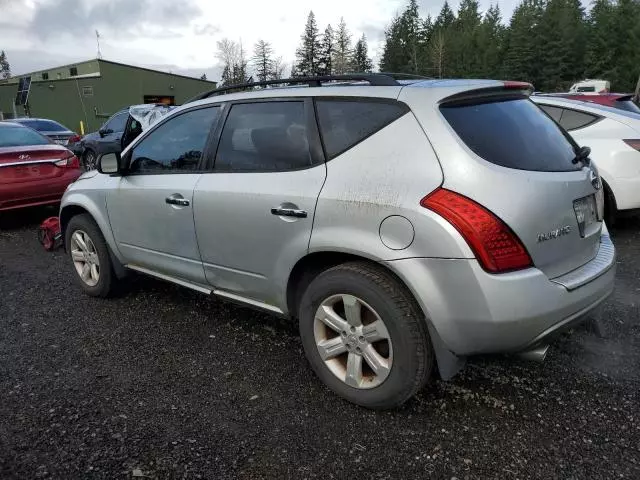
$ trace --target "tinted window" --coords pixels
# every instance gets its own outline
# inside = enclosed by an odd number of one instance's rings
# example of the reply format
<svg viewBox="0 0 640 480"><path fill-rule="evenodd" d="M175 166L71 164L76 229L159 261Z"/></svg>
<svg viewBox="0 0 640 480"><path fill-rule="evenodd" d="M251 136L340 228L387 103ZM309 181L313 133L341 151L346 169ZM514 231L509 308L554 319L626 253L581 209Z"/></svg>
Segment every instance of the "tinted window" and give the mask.
<svg viewBox="0 0 640 480"><path fill-rule="evenodd" d="M573 110L568 109L564 109L560 120L560 124L567 130L571 130L583 127L588 125L596 121L598 117L584 112L580 112Z"/></svg>
<svg viewBox="0 0 640 480"><path fill-rule="evenodd" d="M620 100L615 102L615 108L617 108L623 110L630 111L628 112L640 113L640 107L637 105L631 100Z"/></svg>
<svg viewBox="0 0 640 480"><path fill-rule="evenodd" d="M559 123L562 113L562 108L546 105L539 105L540 109L541 108L555 120L555 121Z"/></svg>
<svg viewBox="0 0 640 480"><path fill-rule="evenodd" d="M22 120L18 123L20 123L36 130L41 131L52 132L67 131L67 128L54 121L48 120Z"/></svg>
<svg viewBox="0 0 640 480"><path fill-rule="evenodd" d="M318 99L317 104L317 111L320 128L326 153L330 159L342 153L394 121L408 111L407 107L400 103L387 103L371 101L348 101L322 100Z"/></svg>
<svg viewBox="0 0 640 480"><path fill-rule="evenodd" d="M124 131L124 130L128 116L128 112L124 112L115 115L104 125L103 130L113 130L113 132L120 132Z"/></svg>
<svg viewBox="0 0 640 480"><path fill-rule="evenodd" d="M595 92L595 87L593 86L589 86L587 87L579 87L577 88L577 92Z"/></svg>
<svg viewBox="0 0 640 480"><path fill-rule="evenodd" d="M308 167L312 165L307 136L303 102L265 102L263 103L237 104L232 106L224 126L215 162L215 169L238 171L267 171L288 170Z"/></svg>
<svg viewBox="0 0 640 480"><path fill-rule="evenodd" d="M36 145L43 145L51 143L49 139L34 131L28 128L19 126L0 126L0 147L10 147Z"/></svg>
<svg viewBox="0 0 640 480"><path fill-rule="evenodd" d="M136 173L170 173L180 170L192 171L197 169L211 128L219 112L219 107L210 107L186 112L170 119L154 130L134 148L131 156L130 171Z"/></svg>
<svg viewBox="0 0 640 480"><path fill-rule="evenodd" d="M542 112L534 103L527 99L512 99L476 104L442 106L440 110L446 119L467 146L486 161L509 168L534 171L565 171L578 170L580 166L572 162L575 156L573 145L554 121Z"/></svg>

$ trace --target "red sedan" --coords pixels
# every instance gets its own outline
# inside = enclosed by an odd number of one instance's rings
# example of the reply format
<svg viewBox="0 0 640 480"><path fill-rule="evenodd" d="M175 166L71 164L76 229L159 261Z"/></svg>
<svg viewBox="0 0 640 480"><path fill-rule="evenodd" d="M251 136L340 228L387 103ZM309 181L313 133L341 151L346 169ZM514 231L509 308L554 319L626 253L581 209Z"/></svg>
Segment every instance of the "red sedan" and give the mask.
<svg viewBox="0 0 640 480"><path fill-rule="evenodd" d="M62 196L68 185L76 180L82 173L77 157L65 147L55 144L51 140L32 129L15 123L0 122L0 211L8 210L32 206L55 204L60 202Z"/></svg>

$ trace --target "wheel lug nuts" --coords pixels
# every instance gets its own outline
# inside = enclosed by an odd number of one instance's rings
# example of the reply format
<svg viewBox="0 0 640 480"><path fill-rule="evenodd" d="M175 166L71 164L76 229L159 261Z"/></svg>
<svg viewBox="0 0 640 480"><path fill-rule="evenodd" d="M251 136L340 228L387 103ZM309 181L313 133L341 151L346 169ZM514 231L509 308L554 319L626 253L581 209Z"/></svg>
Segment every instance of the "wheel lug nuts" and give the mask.
<svg viewBox="0 0 640 480"><path fill-rule="evenodd" d="M356 352L361 353L361 348L360 347L356 347Z"/></svg>
<svg viewBox="0 0 640 480"><path fill-rule="evenodd" d="M356 329L353 325L352 327L351 325L350 330L352 333L356 331Z"/></svg>
<svg viewBox="0 0 640 480"><path fill-rule="evenodd" d="M341 334L344 338L345 337L347 336L347 332L346 331L342 331Z"/></svg>
<svg viewBox="0 0 640 480"><path fill-rule="evenodd" d="M360 337L358 338L360 342L364 342L365 340L364 336L360 335L362 336L358 336Z"/></svg>

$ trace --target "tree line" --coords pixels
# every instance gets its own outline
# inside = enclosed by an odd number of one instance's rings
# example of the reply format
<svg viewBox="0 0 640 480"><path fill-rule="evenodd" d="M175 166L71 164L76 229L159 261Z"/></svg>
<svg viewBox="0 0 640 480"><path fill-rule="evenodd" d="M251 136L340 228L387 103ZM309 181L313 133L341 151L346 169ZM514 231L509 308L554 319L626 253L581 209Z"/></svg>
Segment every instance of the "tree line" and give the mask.
<svg viewBox="0 0 640 480"><path fill-rule="evenodd" d="M352 36L343 18L341 18L336 30L329 24L321 34L312 10L307 17L306 24L289 73L289 77L304 76L337 75L352 72L372 72L373 63L368 54L368 44L364 34L353 44ZM280 56L276 56L270 43L261 39L254 45L253 53L250 57L240 42L224 39L217 42L216 58L222 63L223 70L221 81L221 86L245 83L252 81L264 81L284 78L288 66Z"/></svg>
<svg viewBox="0 0 640 480"><path fill-rule="evenodd" d="M410 73L436 77L499 78L530 81L538 91L565 91L576 81L586 78L601 78L611 81L612 91L633 92L640 73L640 0L595 0L588 15L579 0L523 0L515 9L508 24L503 24L500 10L497 3L481 14L477 0L462 0L456 14L445 1L437 17L420 17L416 0L410 0L404 11L394 17L385 32L384 47L380 64L381 71Z"/></svg>

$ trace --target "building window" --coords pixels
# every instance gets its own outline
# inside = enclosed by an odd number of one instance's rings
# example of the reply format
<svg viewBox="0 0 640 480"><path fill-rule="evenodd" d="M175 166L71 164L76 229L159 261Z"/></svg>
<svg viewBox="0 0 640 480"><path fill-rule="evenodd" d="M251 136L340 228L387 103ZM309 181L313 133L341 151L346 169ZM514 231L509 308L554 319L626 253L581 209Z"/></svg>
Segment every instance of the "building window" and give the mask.
<svg viewBox="0 0 640 480"><path fill-rule="evenodd" d="M70 76L72 76L73 77L78 75L77 67L71 67L69 70Z"/></svg>
<svg viewBox="0 0 640 480"><path fill-rule="evenodd" d="M82 88L82 92L84 97L92 97L93 95L93 87L91 86L83 86Z"/></svg>
<svg viewBox="0 0 640 480"><path fill-rule="evenodd" d="M163 95L165 96L151 95L143 95L143 102L146 104L162 104L171 106L175 105L175 96L169 96Z"/></svg>
<svg viewBox="0 0 640 480"><path fill-rule="evenodd" d="M44 72L43 74L42 72L42 80L47 80L49 79L49 75L48 72Z"/></svg>

